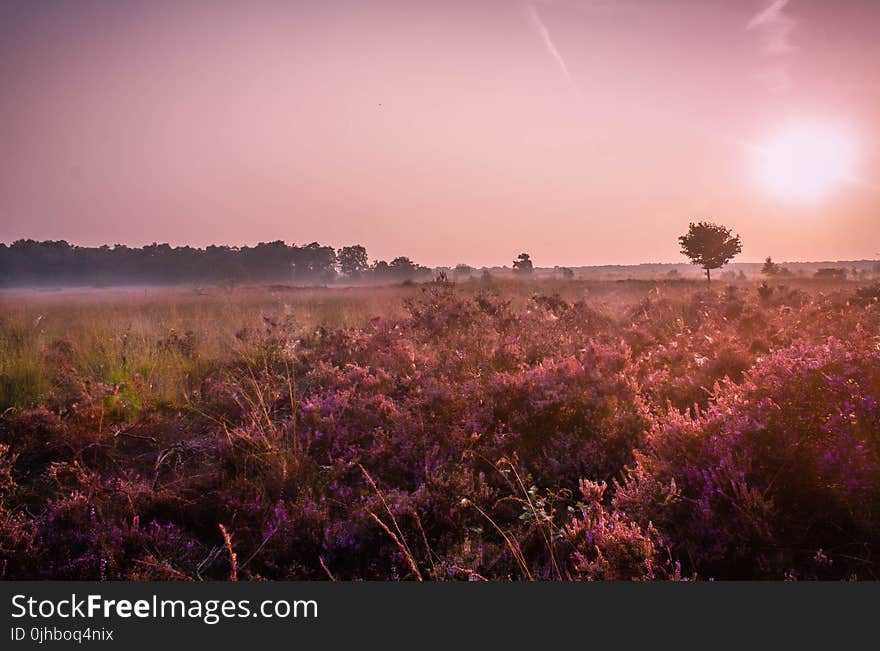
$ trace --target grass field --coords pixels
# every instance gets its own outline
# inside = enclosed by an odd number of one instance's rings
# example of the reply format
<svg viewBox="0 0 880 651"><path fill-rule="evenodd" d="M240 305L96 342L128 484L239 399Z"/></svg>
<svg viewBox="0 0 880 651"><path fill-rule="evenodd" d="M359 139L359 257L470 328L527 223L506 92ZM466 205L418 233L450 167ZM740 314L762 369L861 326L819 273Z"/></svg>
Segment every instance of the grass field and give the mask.
<svg viewBox="0 0 880 651"><path fill-rule="evenodd" d="M264 317L301 328L325 324L340 328L363 324L373 315L393 316L402 313L402 299L408 292L402 288L285 290L256 287L233 289L125 289L34 291L10 291L0 295L0 378L0 407L23 406L44 398L50 389L50 377L58 361L52 352L60 346L69 351L71 365L82 378L111 385L140 383L138 402L179 407L187 389L220 364L230 361L240 346L236 334L264 327Z"/></svg>
<svg viewBox="0 0 880 651"><path fill-rule="evenodd" d="M353 288L262 287L5 292L0 297L0 572L10 578L269 579L300 578L444 579L877 578L875 555L880 538L880 286L865 282L821 282L805 279L703 283L687 280L496 280Z"/></svg>

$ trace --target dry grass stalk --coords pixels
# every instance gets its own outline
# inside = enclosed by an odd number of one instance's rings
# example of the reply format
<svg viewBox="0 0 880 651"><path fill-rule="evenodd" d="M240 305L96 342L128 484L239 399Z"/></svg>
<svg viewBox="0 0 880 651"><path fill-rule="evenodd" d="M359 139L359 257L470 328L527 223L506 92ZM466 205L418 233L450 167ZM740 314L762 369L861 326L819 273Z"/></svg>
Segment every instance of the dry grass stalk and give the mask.
<svg viewBox="0 0 880 651"><path fill-rule="evenodd" d="M398 535L395 535L383 521L371 511L367 511L373 518L389 535L407 559L410 566L418 581L423 581L423 578L419 570L413 554L406 542L405 538L393 513L390 509L383 495L373 479L364 467L359 464L360 469L375 492L380 499L394 526Z"/></svg>
<svg viewBox="0 0 880 651"><path fill-rule="evenodd" d="M237 581L237 556L232 547L231 535L227 531L223 524L218 524L219 528L223 536L225 545L230 561L230 568L229 581Z"/></svg>

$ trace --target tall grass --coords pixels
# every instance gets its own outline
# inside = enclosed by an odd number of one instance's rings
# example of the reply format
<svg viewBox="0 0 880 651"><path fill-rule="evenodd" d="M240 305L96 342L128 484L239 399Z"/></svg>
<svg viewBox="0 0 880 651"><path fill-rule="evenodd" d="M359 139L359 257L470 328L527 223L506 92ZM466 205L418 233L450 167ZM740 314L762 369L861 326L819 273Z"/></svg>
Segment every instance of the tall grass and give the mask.
<svg viewBox="0 0 880 651"><path fill-rule="evenodd" d="M277 290L244 287L232 290L216 289L130 289L42 291L17 291L0 293L0 409L33 405L48 397L60 363L66 363L90 381L119 386L135 406L152 405L178 406L210 370L234 358L243 333L262 329L265 319L284 319L302 333L321 325L336 327L354 327L377 315L394 316L402 312L402 298L412 294L415 289L402 287L376 288ZM69 348L69 359L59 360L52 350L61 341Z"/></svg>

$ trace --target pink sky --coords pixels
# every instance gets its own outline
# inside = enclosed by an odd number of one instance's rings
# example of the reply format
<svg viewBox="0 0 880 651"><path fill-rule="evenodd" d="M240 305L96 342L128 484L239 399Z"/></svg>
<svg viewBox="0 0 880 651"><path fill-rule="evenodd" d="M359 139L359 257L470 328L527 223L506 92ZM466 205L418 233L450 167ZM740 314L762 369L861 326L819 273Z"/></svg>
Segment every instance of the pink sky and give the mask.
<svg viewBox="0 0 880 651"><path fill-rule="evenodd" d="M508 264L519 251L529 251L539 266L681 261L676 239L692 220L713 219L732 227L744 237L743 259L814 260L880 258L880 2L800 0L567 0L524 2L501 0L368 0L304 2L173 2L5 0L0 9L0 239L65 239L76 244L249 244L270 240L365 245L373 259L407 255L424 264ZM857 152L856 177L817 200L806 202L771 195L756 178L755 150L794 120L839 126L852 134Z"/></svg>

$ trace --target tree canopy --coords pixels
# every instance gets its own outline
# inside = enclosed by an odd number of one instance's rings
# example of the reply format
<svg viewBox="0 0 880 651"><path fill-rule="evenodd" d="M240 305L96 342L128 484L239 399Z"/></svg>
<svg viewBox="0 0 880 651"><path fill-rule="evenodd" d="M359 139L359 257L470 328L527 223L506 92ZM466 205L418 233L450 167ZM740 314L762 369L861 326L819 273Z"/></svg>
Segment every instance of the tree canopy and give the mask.
<svg viewBox="0 0 880 651"><path fill-rule="evenodd" d="M520 273L532 273L533 269L533 263L528 253L521 253L513 263L513 270Z"/></svg>
<svg viewBox="0 0 880 651"><path fill-rule="evenodd" d="M726 264L742 250L742 243L739 235L733 235L730 229L714 223L701 221L697 223L690 223L688 232L678 238L681 246L681 253L688 257L692 264L701 266L706 272L707 282L711 281L710 273L712 269L717 269Z"/></svg>

